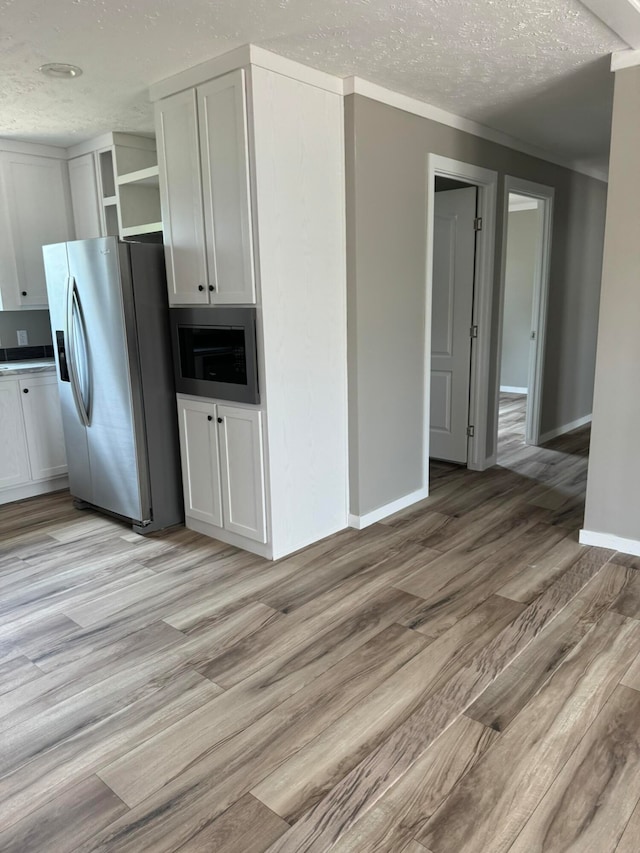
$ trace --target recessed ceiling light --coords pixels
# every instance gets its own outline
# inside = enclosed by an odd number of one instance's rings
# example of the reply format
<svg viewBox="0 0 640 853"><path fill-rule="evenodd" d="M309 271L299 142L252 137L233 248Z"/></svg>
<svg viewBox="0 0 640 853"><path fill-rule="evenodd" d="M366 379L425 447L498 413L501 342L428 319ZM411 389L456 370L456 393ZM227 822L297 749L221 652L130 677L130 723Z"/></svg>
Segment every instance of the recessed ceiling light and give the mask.
<svg viewBox="0 0 640 853"><path fill-rule="evenodd" d="M48 63L39 67L38 71L53 78L62 79L70 79L82 75L82 69L74 65L63 63Z"/></svg>

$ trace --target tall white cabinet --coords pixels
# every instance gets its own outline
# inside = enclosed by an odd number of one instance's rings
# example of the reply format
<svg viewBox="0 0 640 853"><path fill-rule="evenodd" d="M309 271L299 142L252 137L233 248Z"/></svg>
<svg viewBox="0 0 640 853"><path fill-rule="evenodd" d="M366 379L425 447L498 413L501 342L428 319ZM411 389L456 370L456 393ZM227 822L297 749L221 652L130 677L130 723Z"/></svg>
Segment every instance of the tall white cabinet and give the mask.
<svg viewBox="0 0 640 853"><path fill-rule="evenodd" d="M152 87L151 96L156 103L156 132L170 304L175 305L256 304L260 404L256 406L180 395L178 401L187 526L270 558L278 558L347 527L346 267L343 108L340 81L249 45Z"/></svg>
<svg viewBox="0 0 640 853"><path fill-rule="evenodd" d="M244 69L238 69L191 90L180 92L157 103L156 108L157 139L161 166L160 178L170 304L239 304L255 302L255 288L249 178L249 157Z"/></svg>

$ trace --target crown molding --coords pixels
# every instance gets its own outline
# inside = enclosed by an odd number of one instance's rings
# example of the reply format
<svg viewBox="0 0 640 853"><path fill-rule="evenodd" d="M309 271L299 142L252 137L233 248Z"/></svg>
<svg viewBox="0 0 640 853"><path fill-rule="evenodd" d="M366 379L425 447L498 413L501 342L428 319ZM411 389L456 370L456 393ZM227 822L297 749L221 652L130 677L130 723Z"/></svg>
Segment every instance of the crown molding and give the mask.
<svg viewBox="0 0 640 853"><path fill-rule="evenodd" d="M633 67L640 65L640 50L633 50L628 50L618 51L611 54L611 71L616 72L623 69Z"/></svg>
<svg viewBox="0 0 640 853"><path fill-rule="evenodd" d="M149 89L149 95L152 102L193 87L233 70L251 65L257 66L333 93L342 95L342 79L252 44L247 44L151 85Z"/></svg>
<svg viewBox="0 0 640 853"><path fill-rule="evenodd" d="M583 4L598 18L632 48L640 50L640 4L635 0L580 0Z"/></svg>
<svg viewBox="0 0 640 853"><path fill-rule="evenodd" d="M4 138L0 138L0 151L12 153L27 154L58 159L66 159L66 149L61 147Z"/></svg>
<svg viewBox="0 0 640 853"><path fill-rule="evenodd" d="M530 144L502 132L434 106L416 98L402 94L355 76L344 79L343 92L345 96L355 94L363 96L427 119L437 122L520 152L596 179L606 183L609 178L605 172L579 162L560 158L546 150Z"/></svg>

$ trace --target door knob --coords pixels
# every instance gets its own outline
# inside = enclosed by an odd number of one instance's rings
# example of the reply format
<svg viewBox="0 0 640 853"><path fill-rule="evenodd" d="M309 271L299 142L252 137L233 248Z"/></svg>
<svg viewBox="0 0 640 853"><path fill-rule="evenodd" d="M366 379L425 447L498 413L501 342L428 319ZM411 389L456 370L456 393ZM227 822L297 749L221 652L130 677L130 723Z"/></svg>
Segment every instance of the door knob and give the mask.
<svg viewBox="0 0 640 853"><path fill-rule="evenodd" d="M199 285L198 288L198 290L202 292L203 290L204 292L204 285Z"/></svg>
<svg viewBox="0 0 640 853"><path fill-rule="evenodd" d="M208 415L207 418L208 421L212 421L213 417L214 416Z"/></svg>
<svg viewBox="0 0 640 853"><path fill-rule="evenodd" d="M209 285L209 288L208 288L210 292L214 291L215 289L216 288L212 285Z"/></svg>
<svg viewBox="0 0 640 853"><path fill-rule="evenodd" d="M218 423L223 423L223 419L222 417L218 417L217 420Z"/></svg>
<svg viewBox="0 0 640 853"><path fill-rule="evenodd" d="M27 295L27 291L22 291L21 294L22 296L26 296Z"/></svg>
<svg viewBox="0 0 640 853"><path fill-rule="evenodd" d="M26 394L29 393L29 389L28 388L24 388L22 392Z"/></svg>

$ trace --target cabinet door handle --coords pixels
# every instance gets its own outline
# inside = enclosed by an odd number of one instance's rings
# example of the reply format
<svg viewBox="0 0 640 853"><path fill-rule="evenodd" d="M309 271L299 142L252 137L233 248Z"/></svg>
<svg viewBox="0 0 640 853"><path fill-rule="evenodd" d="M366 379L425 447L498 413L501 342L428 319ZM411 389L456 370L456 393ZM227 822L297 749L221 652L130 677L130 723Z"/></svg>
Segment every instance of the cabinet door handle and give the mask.
<svg viewBox="0 0 640 853"><path fill-rule="evenodd" d="M27 296L27 291L22 291L21 294L23 296Z"/></svg>
<svg viewBox="0 0 640 853"><path fill-rule="evenodd" d="M215 290L215 286L213 285L209 285L209 291L211 292Z"/></svg>
<svg viewBox="0 0 640 853"><path fill-rule="evenodd" d="M209 415L208 414L207 419L208 421L212 421L213 420L213 416Z"/></svg>
<svg viewBox="0 0 640 853"><path fill-rule="evenodd" d="M24 388L23 391L23 393L27 394L29 393L29 389L28 388Z"/></svg>
<svg viewBox="0 0 640 853"><path fill-rule="evenodd" d="M217 420L218 423L223 423L223 419L222 417L218 417Z"/></svg>
<svg viewBox="0 0 640 853"><path fill-rule="evenodd" d="M198 286L198 290L201 292L204 291L204 284L203 286L202 284Z"/></svg>

